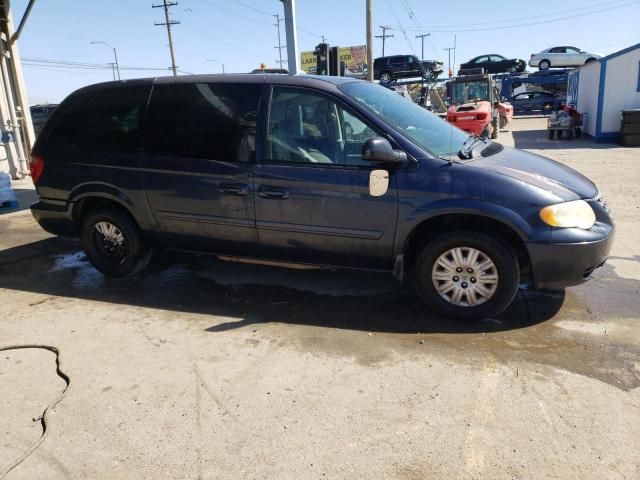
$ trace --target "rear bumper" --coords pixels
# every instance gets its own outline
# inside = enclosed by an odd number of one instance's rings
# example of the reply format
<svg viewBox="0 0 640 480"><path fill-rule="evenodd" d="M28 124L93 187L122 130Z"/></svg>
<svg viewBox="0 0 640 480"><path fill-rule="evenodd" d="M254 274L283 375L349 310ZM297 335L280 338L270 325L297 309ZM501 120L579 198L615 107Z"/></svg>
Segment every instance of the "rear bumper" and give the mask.
<svg viewBox="0 0 640 480"><path fill-rule="evenodd" d="M595 271L605 263L613 244L614 232L612 231L607 237L593 242L549 244L537 243L526 243L528 249L531 265L532 287L536 289L559 289L583 283L590 279Z"/></svg>
<svg viewBox="0 0 640 480"><path fill-rule="evenodd" d="M30 206L31 212L34 218L44 230L52 234L62 236L77 236L78 233L73 221L71 210L67 202L44 200L42 199Z"/></svg>

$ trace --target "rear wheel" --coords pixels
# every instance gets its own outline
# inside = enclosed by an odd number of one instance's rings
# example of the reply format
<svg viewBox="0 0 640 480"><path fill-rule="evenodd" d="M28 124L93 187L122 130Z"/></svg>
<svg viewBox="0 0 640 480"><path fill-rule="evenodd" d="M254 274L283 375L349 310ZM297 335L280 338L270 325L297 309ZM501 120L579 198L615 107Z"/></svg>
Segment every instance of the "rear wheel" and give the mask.
<svg viewBox="0 0 640 480"><path fill-rule="evenodd" d="M548 70L550 67L551 66L549 60L544 60L540 61L538 66L540 70Z"/></svg>
<svg viewBox="0 0 640 480"><path fill-rule="evenodd" d="M134 275L143 269L149 262L151 255L151 250L145 242L139 228L133 219L125 213L115 208L103 208L89 213L82 223L81 232L82 245L90 261L96 269L107 276L118 277L124 277Z"/></svg>
<svg viewBox="0 0 640 480"><path fill-rule="evenodd" d="M502 312L512 301L517 291L519 278L519 267L517 259L510 248L494 237L472 231L455 231L436 237L427 244L418 259L416 267L416 276L418 291L427 305L444 316L466 319L476 319L494 316Z"/></svg>
<svg viewBox="0 0 640 480"><path fill-rule="evenodd" d="M596 60L595 58L592 57L588 58L585 62L585 64L587 64Z"/></svg>

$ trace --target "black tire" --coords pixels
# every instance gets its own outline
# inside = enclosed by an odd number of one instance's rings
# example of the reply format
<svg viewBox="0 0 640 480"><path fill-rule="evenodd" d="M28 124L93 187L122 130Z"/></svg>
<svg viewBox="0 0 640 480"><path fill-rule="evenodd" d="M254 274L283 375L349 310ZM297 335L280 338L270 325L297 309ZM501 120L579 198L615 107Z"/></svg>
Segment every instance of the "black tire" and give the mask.
<svg viewBox="0 0 640 480"><path fill-rule="evenodd" d="M95 268L106 276L115 277L123 277L132 276L140 272L148 264L151 257L152 251L145 241L137 224L129 215L115 208L101 208L88 213L82 222L81 231L81 239L83 248L89 260ZM123 239L121 244L109 240L95 228L101 222L109 224L117 228L121 234Z"/></svg>
<svg viewBox="0 0 640 480"><path fill-rule="evenodd" d="M433 239L425 246L418 259L416 266L416 282L418 291L429 308L444 316L458 319L469 320L479 319L496 316L507 308L511 303L517 292L520 272L517 258L510 247L497 238L478 232L461 230L443 234ZM498 283L492 296L482 303L476 306L467 306L455 305L441 296L436 289L432 275L436 261L449 250L457 247L477 249L485 256L491 259L497 271Z"/></svg>
<svg viewBox="0 0 640 480"><path fill-rule="evenodd" d="M576 127L575 130L575 134L576 138L580 138L581 136L581 127Z"/></svg>
<svg viewBox="0 0 640 480"><path fill-rule="evenodd" d="M556 137L559 141L562 138L563 132L562 130L557 130L556 133Z"/></svg>
<svg viewBox="0 0 640 480"><path fill-rule="evenodd" d="M585 62L585 64L587 64L596 60L595 58L592 57L588 58Z"/></svg>
<svg viewBox="0 0 640 480"><path fill-rule="evenodd" d="M391 72L387 71L384 71L380 73L380 77L379 79L381 83L389 83L393 81L393 76Z"/></svg>
<svg viewBox="0 0 640 480"><path fill-rule="evenodd" d="M567 140L572 140L573 136L573 130L571 128L566 131Z"/></svg>
<svg viewBox="0 0 640 480"><path fill-rule="evenodd" d="M555 131L550 129L548 133L549 133L549 140L554 140L555 138Z"/></svg>
<svg viewBox="0 0 640 480"><path fill-rule="evenodd" d="M543 110L544 112L548 112L552 110L553 108L553 104L548 102L543 104Z"/></svg>
<svg viewBox="0 0 640 480"><path fill-rule="evenodd" d="M545 60L541 60L538 65L539 70L547 70L549 69L551 65L549 60L543 59Z"/></svg>

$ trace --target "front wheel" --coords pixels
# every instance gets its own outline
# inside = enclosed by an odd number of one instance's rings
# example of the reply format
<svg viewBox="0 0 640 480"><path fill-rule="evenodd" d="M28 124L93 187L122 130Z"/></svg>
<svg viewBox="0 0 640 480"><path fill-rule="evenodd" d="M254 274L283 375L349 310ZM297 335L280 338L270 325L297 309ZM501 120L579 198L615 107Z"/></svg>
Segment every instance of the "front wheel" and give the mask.
<svg viewBox="0 0 640 480"><path fill-rule="evenodd" d="M105 275L113 277L125 277L134 275L143 269L149 262L151 255L151 250L145 242L138 226L130 216L114 208L104 208L89 213L82 223L81 232L82 244L88 258L95 268Z"/></svg>
<svg viewBox="0 0 640 480"><path fill-rule="evenodd" d="M551 66L549 61L547 60L543 60L541 61L540 61L538 66L540 70L548 70L550 67Z"/></svg>
<svg viewBox="0 0 640 480"><path fill-rule="evenodd" d="M517 259L511 249L496 238L475 231L455 231L436 237L425 246L416 264L416 281L419 293L428 306L443 316L470 320L496 316L509 306L516 294L519 281L519 267Z"/></svg>

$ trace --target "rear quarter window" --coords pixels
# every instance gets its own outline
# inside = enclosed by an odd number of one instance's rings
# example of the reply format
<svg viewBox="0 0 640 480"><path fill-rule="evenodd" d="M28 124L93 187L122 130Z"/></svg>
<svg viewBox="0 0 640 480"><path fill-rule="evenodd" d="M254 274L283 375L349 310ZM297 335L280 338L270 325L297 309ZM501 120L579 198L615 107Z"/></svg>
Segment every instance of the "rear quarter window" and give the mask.
<svg viewBox="0 0 640 480"><path fill-rule="evenodd" d="M140 147L142 138L142 123L151 85L141 86L117 86L81 93L70 101L69 105L60 112L46 139L49 145L89 150L135 151Z"/></svg>
<svg viewBox="0 0 640 480"><path fill-rule="evenodd" d="M156 85L150 102L145 131L145 153L156 155L229 161L251 162L255 157L255 149L258 108L262 86L256 84L194 83L181 84Z"/></svg>

